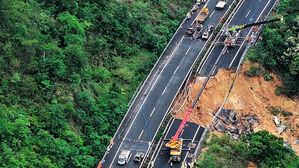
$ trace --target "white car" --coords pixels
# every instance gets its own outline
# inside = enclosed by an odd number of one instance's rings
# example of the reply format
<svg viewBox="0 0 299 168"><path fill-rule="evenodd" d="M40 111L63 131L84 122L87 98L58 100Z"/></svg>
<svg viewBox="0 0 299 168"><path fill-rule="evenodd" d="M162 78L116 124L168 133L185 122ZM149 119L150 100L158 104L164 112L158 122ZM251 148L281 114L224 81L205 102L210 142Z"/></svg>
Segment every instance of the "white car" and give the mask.
<svg viewBox="0 0 299 168"><path fill-rule="evenodd" d="M226 0L221 0L217 3L216 8L217 9L222 9L226 6L227 2Z"/></svg>
<svg viewBox="0 0 299 168"><path fill-rule="evenodd" d="M119 155L118 162L119 165L124 165L129 162L130 159L132 154L130 150L122 150Z"/></svg>

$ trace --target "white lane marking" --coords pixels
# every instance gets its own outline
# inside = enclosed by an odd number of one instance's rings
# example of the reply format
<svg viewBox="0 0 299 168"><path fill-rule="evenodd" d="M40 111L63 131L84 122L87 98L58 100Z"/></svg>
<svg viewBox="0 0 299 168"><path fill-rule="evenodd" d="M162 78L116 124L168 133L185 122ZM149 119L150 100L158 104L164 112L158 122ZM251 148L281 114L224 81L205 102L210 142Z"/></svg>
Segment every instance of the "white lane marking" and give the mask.
<svg viewBox="0 0 299 168"><path fill-rule="evenodd" d="M179 68L179 67L178 65L174 73L172 74L175 74Z"/></svg>
<svg viewBox="0 0 299 168"><path fill-rule="evenodd" d="M143 129L138 138L139 139L140 139L144 131L144 129Z"/></svg>
<svg viewBox="0 0 299 168"><path fill-rule="evenodd" d="M216 46L216 44L220 42L220 38L219 38L216 43L215 43L210 51L206 57L206 58L203 63L199 71L199 74L201 72L204 66L208 60L208 59L210 56L212 52ZM230 23L233 19L239 10L242 6L245 1L242 1L239 7L237 8L232 17L228 22L226 25L229 25Z"/></svg>
<svg viewBox="0 0 299 168"><path fill-rule="evenodd" d="M166 86L162 93L163 96L168 86Z"/></svg>
<svg viewBox="0 0 299 168"><path fill-rule="evenodd" d="M150 116L150 118L153 114L156 108L154 108L151 113Z"/></svg>
<svg viewBox="0 0 299 168"><path fill-rule="evenodd" d="M184 35L180 40L179 42L173 51L171 55L168 59L165 66L168 64L173 57L176 52L177 51L179 47L182 42L183 38L184 40Z"/></svg>
<svg viewBox="0 0 299 168"><path fill-rule="evenodd" d="M168 134L170 130L170 128L171 128L173 124L175 119L173 119L169 127L168 128L167 132L166 132L165 136L166 138ZM153 160L155 162L156 159L159 153L160 152L157 152ZM158 151L161 151L161 149L163 145L163 143L162 143L159 148Z"/></svg>
<svg viewBox="0 0 299 168"><path fill-rule="evenodd" d="M210 19L212 16L215 12L215 9L209 17Z"/></svg>
<svg viewBox="0 0 299 168"><path fill-rule="evenodd" d="M201 126L198 125L198 127L195 133L191 143L194 143L194 141L199 130ZM185 161L190 151L190 146L189 149L186 154L184 158L182 163L185 163ZM198 143L198 145L199 145L199 144Z"/></svg>
<svg viewBox="0 0 299 168"><path fill-rule="evenodd" d="M191 45L186 52L185 54L186 56L189 51L191 47Z"/></svg>
<svg viewBox="0 0 299 168"><path fill-rule="evenodd" d="M249 14L251 11L252 10L249 10L245 17L247 18Z"/></svg>
<svg viewBox="0 0 299 168"><path fill-rule="evenodd" d="M150 93L154 87L156 83L161 76L161 75L163 72L166 66L168 65L170 58L169 58L165 65L156 79L150 90L147 95L143 102L139 108L137 113L134 118L129 127L127 130L127 131L120 145L119 146L115 156L114 157L109 167L110 168L111 168L111 167L113 164L115 160L118 155L116 155L120 152L119 151L121 148L125 138L126 138L129 132L129 131L133 125L133 124L137 117L140 111L147 99L150 94ZM182 41L184 37L184 35L178 44L176 48L179 46Z"/></svg>
<svg viewBox="0 0 299 168"><path fill-rule="evenodd" d="M230 69L232 65L240 51L244 44L246 40L250 34L253 28L251 28L246 37L242 43L240 47L234 57L232 61L229 66ZM268 1L268 2L265 6L261 13L260 14L257 18L256 21L258 21L261 16L262 15L264 11L267 7L269 5L270 1Z"/></svg>

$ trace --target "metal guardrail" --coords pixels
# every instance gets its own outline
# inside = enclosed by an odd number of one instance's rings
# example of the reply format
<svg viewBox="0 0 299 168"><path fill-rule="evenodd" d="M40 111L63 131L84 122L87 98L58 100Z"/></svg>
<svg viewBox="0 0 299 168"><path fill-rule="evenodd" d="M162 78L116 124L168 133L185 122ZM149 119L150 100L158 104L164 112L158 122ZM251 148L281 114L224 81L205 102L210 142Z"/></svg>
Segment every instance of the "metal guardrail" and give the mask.
<svg viewBox="0 0 299 168"><path fill-rule="evenodd" d="M195 150L197 150L195 156L197 159L197 154L200 150L201 149L201 145L199 144L202 144L204 139L207 134L208 130L211 126L211 125L215 123L219 114L221 110L224 106L234 85L235 81L237 78L240 72L241 67L246 56L247 52L252 45L251 43L248 43L242 55L236 70L236 73L234 77L233 82L222 104L216 113L213 119L205 129L201 138L199 142L198 148ZM267 15L268 16L273 9L275 7L279 0L276 0L273 6L270 10ZM256 34L260 34L264 27L264 25L263 24ZM258 39L254 39L255 41ZM257 35L256 38L258 37ZM196 162L196 159L195 160Z"/></svg>

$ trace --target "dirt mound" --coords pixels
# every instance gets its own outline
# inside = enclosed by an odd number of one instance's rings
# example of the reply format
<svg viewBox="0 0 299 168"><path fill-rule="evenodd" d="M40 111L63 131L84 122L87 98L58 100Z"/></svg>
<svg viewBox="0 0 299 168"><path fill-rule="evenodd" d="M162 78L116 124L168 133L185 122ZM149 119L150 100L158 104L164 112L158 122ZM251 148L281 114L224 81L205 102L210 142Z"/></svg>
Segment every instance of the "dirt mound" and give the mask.
<svg viewBox="0 0 299 168"><path fill-rule="evenodd" d="M274 92L276 87L282 84L281 80L274 74L270 74L275 78L271 81L265 81L263 77L249 77L244 75L244 71L249 69L253 64L247 61L243 66L239 75L235 82L234 86L224 107L226 109L231 109L237 112L239 116L247 114L256 114L261 123L256 130L267 130L277 136L281 137L290 142L294 150L299 154L299 144L295 144L295 141L299 139L299 132L298 128L299 118L299 100L293 100L284 96L277 96ZM193 112L190 117L190 121L204 126L208 125L213 118L213 113L221 106L226 95L232 83L235 73L234 71L224 70L220 70L215 77L210 79L197 104ZM195 98L204 81L200 76L192 83L190 90L190 94L180 110L175 115L176 118L182 119ZM272 106L280 107L287 111L291 112L294 115L287 117L280 115L278 117L287 127L287 131L279 135L276 131L277 128L273 121L273 115L268 108ZM181 93L186 97L187 93ZM177 103L178 106L183 103Z"/></svg>

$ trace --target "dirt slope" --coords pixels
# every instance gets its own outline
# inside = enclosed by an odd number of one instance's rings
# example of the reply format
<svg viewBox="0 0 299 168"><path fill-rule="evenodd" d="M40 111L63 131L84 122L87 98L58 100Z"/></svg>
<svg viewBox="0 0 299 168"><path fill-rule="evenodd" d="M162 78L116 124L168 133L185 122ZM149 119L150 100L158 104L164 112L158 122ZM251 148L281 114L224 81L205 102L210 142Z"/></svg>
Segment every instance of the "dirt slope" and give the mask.
<svg viewBox="0 0 299 168"><path fill-rule="evenodd" d="M265 81L263 77L246 77L243 72L251 67L252 63L246 62L243 66L227 101L224 108L228 109L232 109L237 112L239 116L242 114L254 113L257 115L261 122L257 129L260 130L267 130L273 134L282 137L290 142L294 150L299 154L299 145L294 144L295 140L299 140L299 132L298 128L299 120L299 100L293 100L283 96L278 96L274 93L276 86L281 85L282 83L275 74L270 74L274 77L274 81ZM220 107L231 85L235 72L226 70L220 70L215 77L210 80L206 87L197 104L200 108L196 107L191 115L190 120L201 125L205 126L213 119L212 113ZM282 116L278 116L287 127L287 131L280 135L274 131L277 129L273 121L273 114L272 114L267 107L271 106L281 106L284 110L294 113L289 119ZM191 85L190 95L186 100L180 111L175 114L175 117L182 119L195 98L204 81L199 78ZM183 101L181 100L176 106L180 106ZM187 93L183 93L183 95L187 95Z"/></svg>

